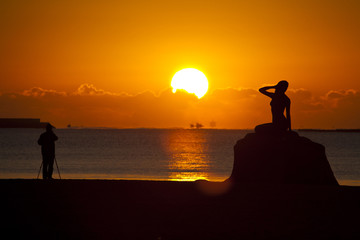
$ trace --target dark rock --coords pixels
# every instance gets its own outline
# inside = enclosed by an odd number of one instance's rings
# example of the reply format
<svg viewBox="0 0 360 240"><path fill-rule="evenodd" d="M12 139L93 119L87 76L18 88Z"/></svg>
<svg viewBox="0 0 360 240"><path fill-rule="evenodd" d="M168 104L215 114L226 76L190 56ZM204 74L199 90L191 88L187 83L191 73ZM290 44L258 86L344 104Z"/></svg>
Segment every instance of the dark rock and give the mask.
<svg viewBox="0 0 360 240"><path fill-rule="evenodd" d="M234 164L232 173L229 179L231 182L246 183L265 183L288 184L334 185L339 185L333 173L325 153L325 149L323 145L313 142L309 138L301 137L295 132L287 132L286 134L278 135L271 135L255 133L248 134L242 139L238 141L234 147Z"/></svg>

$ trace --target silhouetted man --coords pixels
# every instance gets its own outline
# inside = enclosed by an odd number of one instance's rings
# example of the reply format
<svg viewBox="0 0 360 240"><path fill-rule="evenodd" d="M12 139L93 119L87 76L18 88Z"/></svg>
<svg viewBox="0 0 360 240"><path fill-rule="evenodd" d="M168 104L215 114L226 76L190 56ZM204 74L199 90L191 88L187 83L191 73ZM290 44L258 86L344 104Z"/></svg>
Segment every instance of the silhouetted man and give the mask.
<svg viewBox="0 0 360 240"><path fill-rule="evenodd" d="M46 128L46 132L41 134L37 144L41 145L41 149L43 161L43 179L52 179L53 167L55 156L55 141L59 138L54 134L53 130L52 132L53 127L51 124L47 124Z"/></svg>

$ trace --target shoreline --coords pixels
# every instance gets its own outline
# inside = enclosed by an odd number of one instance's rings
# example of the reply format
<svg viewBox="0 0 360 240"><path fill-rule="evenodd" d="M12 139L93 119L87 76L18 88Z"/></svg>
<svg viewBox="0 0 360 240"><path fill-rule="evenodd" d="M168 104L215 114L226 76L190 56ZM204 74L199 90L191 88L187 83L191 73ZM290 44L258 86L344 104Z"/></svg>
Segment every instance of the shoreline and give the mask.
<svg viewBox="0 0 360 240"><path fill-rule="evenodd" d="M153 178L155 179L143 178L100 178L96 177L74 178L65 178L59 179L57 175L53 180L57 181L60 180L88 181L138 181L159 182L195 182L199 180L202 181L202 180L210 182L219 183L221 183L225 181L229 177L225 178L221 178L208 180L208 179L189 180L185 179L181 180L177 179L160 179ZM341 180L337 179L338 182L340 186L349 187L360 187L360 180L349 179L345 179ZM26 181L31 180L36 180L40 181L43 180L41 175L38 180L34 177L30 178L15 177L11 178L12 177L2 178L0 176L0 183L1 181L12 180L17 180L21 181L22 180Z"/></svg>
<svg viewBox="0 0 360 240"><path fill-rule="evenodd" d="M218 130L222 131L223 130L228 131L226 130L233 131L254 131L254 128L210 128L204 127L200 128L178 127L157 128L155 127L153 128L149 127L127 128L105 127L78 126L74 126L70 127L58 127L55 129L60 130L195 130L199 131L204 130ZM298 132L360 132L360 129L356 128L339 128L329 129L323 128L325 129L317 128L295 128L297 129L293 129L293 131ZM18 127L6 127L0 126L0 129L41 129L45 128L45 126L37 127L28 127L24 126ZM45 124L47 123L43 123L41 124Z"/></svg>
<svg viewBox="0 0 360 240"><path fill-rule="evenodd" d="M360 206L360 187L344 186L275 185L265 184L243 184L231 185L226 183L201 181L191 182L130 180L59 180L46 181L42 180L0 179L0 186L4 196L1 200L4 207L3 216L5 220L1 227L2 236L17 238L62 239L318 239L353 239L360 236L359 224Z"/></svg>

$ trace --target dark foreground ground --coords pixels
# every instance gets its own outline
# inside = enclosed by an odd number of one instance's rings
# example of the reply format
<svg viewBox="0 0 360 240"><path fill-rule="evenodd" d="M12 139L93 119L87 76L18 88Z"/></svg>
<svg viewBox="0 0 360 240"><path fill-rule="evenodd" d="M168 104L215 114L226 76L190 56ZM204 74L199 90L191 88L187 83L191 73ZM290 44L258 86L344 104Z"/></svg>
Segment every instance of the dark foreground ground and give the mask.
<svg viewBox="0 0 360 240"><path fill-rule="evenodd" d="M1 196L1 212L0 239L7 239L204 239L349 239L360 239L360 187L336 187L289 185L276 186L268 185L246 185L230 186L224 183L190 182L119 181L95 180L56 180L52 181L32 180L0 180Z"/></svg>

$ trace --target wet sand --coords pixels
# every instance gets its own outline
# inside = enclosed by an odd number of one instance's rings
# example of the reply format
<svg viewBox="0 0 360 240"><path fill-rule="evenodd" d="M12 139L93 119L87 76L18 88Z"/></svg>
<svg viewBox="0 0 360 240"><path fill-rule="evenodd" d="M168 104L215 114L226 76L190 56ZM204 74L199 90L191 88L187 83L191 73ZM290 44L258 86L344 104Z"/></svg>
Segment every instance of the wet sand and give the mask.
<svg viewBox="0 0 360 240"><path fill-rule="evenodd" d="M230 185L222 183L201 182L180 182L85 180L55 180L51 181L33 180L0 180L2 214L1 233L2 239L163 239L332 239L360 239L360 187L352 187L342 186L338 187L291 185Z"/></svg>

